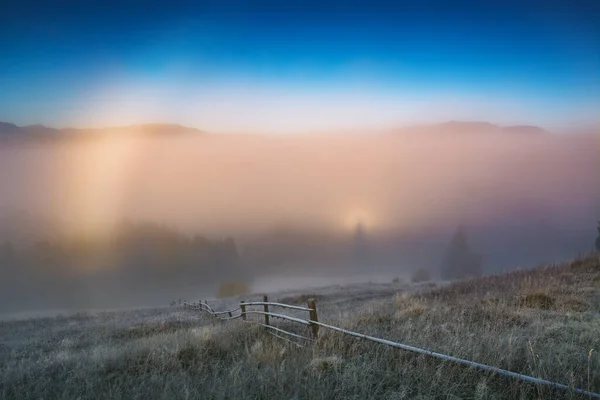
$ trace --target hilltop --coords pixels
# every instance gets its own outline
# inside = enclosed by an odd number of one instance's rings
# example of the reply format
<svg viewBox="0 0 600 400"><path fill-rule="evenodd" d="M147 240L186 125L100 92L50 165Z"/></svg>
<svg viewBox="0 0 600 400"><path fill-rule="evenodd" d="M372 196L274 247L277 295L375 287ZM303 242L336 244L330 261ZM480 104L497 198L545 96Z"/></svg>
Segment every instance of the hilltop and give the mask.
<svg viewBox="0 0 600 400"><path fill-rule="evenodd" d="M494 399L537 398L579 398L574 393L553 391L547 388L509 379L331 332L323 331L315 345L302 348L268 335L260 326L238 322L216 321L205 314L174 307L151 310L112 312L8 322L0 324L0 357L4 360L0 372L0 397L8 399L49 398L164 398L181 397L223 399L227 398L336 399L392 399L459 398ZM338 293L317 293L320 321L355 331L590 390L600 393L600 256L593 254L570 262L442 285L409 286L398 284L396 294L378 292L358 298L341 287ZM281 294L276 300L300 304L313 292L291 297ZM223 304L213 303L218 310Z"/></svg>

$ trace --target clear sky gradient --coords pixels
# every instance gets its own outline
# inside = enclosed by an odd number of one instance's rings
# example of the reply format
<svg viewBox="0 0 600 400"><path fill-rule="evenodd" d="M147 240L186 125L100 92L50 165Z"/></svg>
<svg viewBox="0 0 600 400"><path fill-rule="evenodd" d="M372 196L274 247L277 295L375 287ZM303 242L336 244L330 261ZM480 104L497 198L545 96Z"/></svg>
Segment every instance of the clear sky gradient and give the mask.
<svg viewBox="0 0 600 400"><path fill-rule="evenodd" d="M246 1L166 1L162 2L106 1L37 2L8 0L0 10L0 119L23 125L40 123L56 127L71 126L86 127L155 122L174 122L218 132L292 132L355 127L388 127L453 119L482 120L504 124L534 124L547 127L596 126L600 113L600 2L575 0L553 1L432 1L394 2Z"/></svg>

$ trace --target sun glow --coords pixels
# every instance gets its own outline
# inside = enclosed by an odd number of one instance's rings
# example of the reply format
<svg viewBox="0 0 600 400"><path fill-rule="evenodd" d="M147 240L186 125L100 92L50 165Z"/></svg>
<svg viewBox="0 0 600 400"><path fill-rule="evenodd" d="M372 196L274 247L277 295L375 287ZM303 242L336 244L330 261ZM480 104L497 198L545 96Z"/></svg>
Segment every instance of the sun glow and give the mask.
<svg viewBox="0 0 600 400"><path fill-rule="evenodd" d="M363 228L372 229L376 225L374 216L374 214L363 208L351 208L345 215L342 222L344 228L350 230L354 230L358 225L362 225Z"/></svg>

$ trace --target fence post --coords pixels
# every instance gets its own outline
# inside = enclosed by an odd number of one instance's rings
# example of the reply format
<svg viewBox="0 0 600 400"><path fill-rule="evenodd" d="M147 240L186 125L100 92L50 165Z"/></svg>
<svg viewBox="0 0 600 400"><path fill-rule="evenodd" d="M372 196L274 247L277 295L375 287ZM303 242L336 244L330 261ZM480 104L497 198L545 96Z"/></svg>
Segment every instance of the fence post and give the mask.
<svg viewBox="0 0 600 400"><path fill-rule="evenodd" d="M246 310L245 301L243 300L241 301L240 302L240 306L242 314L242 318L245 322L246 318Z"/></svg>
<svg viewBox="0 0 600 400"><path fill-rule="evenodd" d="M307 303L309 310L310 308L309 317L312 322L313 321L318 322L318 318L316 304L314 297L310 299L308 299ZM318 337L319 325L311 323L310 326L311 326L313 335L315 339Z"/></svg>
<svg viewBox="0 0 600 400"><path fill-rule="evenodd" d="M269 315L265 314L265 324L268 325L269 325ZM269 309L267 304L264 304L264 312L267 313L269 312ZM268 298L267 295L264 295L263 298L263 302L268 302Z"/></svg>

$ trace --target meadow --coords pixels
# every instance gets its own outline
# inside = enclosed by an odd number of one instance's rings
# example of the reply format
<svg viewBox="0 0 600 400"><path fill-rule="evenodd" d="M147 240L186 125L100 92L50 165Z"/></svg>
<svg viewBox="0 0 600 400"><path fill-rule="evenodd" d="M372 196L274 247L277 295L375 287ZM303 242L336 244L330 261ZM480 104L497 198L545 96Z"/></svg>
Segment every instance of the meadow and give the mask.
<svg viewBox="0 0 600 400"><path fill-rule="evenodd" d="M110 312L89 312L74 315L0 322L0 399L163 399L430 399L523 399L527 398L560 399L583 398L572 392L559 391L392 348L323 329L315 343L300 347L269 335L261 326L240 321L217 321L207 314L176 307ZM568 262L445 284L404 285L391 283L361 296L342 287L335 291L271 294L270 299L304 306L307 297L316 297L320 321L354 331L427 349L600 393L600 256L593 253Z"/></svg>

